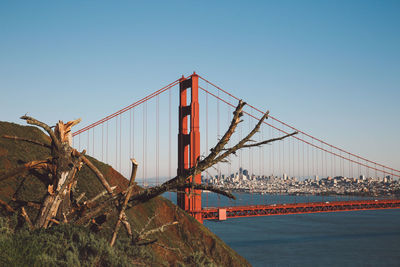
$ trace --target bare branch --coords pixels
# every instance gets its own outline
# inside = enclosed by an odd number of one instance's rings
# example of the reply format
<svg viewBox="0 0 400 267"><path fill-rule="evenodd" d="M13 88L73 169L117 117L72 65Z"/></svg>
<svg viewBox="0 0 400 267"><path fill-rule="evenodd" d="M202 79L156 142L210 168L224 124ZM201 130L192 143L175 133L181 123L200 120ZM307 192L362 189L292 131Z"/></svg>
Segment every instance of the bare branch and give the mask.
<svg viewBox="0 0 400 267"><path fill-rule="evenodd" d="M18 167L4 173L0 176L0 182L7 179L15 176L19 174L25 176L29 170L30 169L25 166L20 166L22 167Z"/></svg>
<svg viewBox="0 0 400 267"><path fill-rule="evenodd" d="M85 205L89 206L100 198L106 195L107 193L108 195L108 191L106 190L104 190L97 195L91 199L84 202ZM111 188L112 191L115 190L116 186L114 186L112 187ZM78 199L77 200L78 202Z"/></svg>
<svg viewBox="0 0 400 267"><path fill-rule="evenodd" d="M242 110L246 103L241 100L239 100L239 102L234 112L233 113L234 115L230 125L228 129L225 133L224 135L219 141L215 147L211 149L211 153L204 159L200 162L209 162L215 159L215 158L225 146L229 141L235 130L237 126L241 121L240 119L243 115L243 114Z"/></svg>
<svg viewBox="0 0 400 267"><path fill-rule="evenodd" d="M252 144L247 144L242 147L242 148L246 148L255 147L270 143L275 141L279 141L292 136L297 134L299 132L294 132L280 137L271 139L256 143Z"/></svg>
<svg viewBox="0 0 400 267"><path fill-rule="evenodd" d="M39 141L28 139L16 136L3 135L2 137L5 138L17 141L23 141L31 143L45 147L50 148L51 148L51 146L47 144L39 142Z"/></svg>
<svg viewBox="0 0 400 267"><path fill-rule="evenodd" d="M121 208L118 218L113 234L112 238L110 242L110 246L113 246L115 242L120 226L121 222L125 220L123 219L126 218L125 211L126 208L129 200L131 196L134 184L134 180L135 180L138 167L138 164L135 159L131 158L132 166L132 172L131 177L128 188L126 192L124 201ZM126 219L125 221L125 225L130 223ZM130 225L129 228L130 230Z"/></svg>
<svg viewBox="0 0 400 267"><path fill-rule="evenodd" d="M113 191L111 187L107 181L104 177L103 175L92 162L83 155L82 154L82 159L85 164L94 172L102 184L109 194L113 194Z"/></svg>
<svg viewBox="0 0 400 267"><path fill-rule="evenodd" d="M80 194L76 200L75 200L78 205L79 203L85 195L87 193L85 192L84 192Z"/></svg>
<svg viewBox="0 0 400 267"><path fill-rule="evenodd" d="M3 206L8 213L14 213L15 211L12 207L7 204L7 203L0 199L0 206Z"/></svg>
<svg viewBox="0 0 400 267"><path fill-rule="evenodd" d="M159 227L147 231L143 231L143 229L140 234L136 237L134 241L136 243L141 240L145 239L149 236L156 233L160 232L164 232L166 228L166 227L178 224L178 221L174 221L174 222L167 223L162 225ZM152 242L153 243L156 241Z"/></svg>
<svg viewBox="0 0 400 267"><path fill-rule="evenodd" d="M24 208L23 206L21 209L21 214L23 218L24 218L27 223L30 230L33 230L34 228L32 223L29 217Z"/></svg>
<svg viewBox="0 0 400 267"><path fill-rule="evenodd" d="M216 158L215 161L218 162L225 158L231 154L235 153L235 152L243 147L253 136L253 135L259 131L259 129L266 118L268 118L269 111L267 111L258 122L256 125L248 135L237 143L235 146L230 149L229 149Z"/></svg>
<svg viewBox="0 0 400 267"><path fill-rule="evenodd" d="M218 188L211 185L203 184L186 184L178 188L189 188L203 190L207 190L218 194L223 195L227 197L235 200L236 198L233 194L224 190Z"/></svg>
<svg viewBox="0 0 400 267"><path fill-rule="evenodd" d="M48 125L33 118L25 115L25 116L20 117L21 119L26 120L27 123L29 124L38 126L45 130L48 133L56 147L59 149L61 146L60 140L58 140L53 130Z"/></svg>
<svg viewBox="0 0 400 267"><path fill-rule="evenodd" d="M4 173L0 176L0 182L7 179L19 174L25 176L29 170L34 169L45 169L49 170L50 168L50 164L49 166L50 160L48 159L44 160L33 161L26 163L22 166L12 169L11 170Z"/></svg>

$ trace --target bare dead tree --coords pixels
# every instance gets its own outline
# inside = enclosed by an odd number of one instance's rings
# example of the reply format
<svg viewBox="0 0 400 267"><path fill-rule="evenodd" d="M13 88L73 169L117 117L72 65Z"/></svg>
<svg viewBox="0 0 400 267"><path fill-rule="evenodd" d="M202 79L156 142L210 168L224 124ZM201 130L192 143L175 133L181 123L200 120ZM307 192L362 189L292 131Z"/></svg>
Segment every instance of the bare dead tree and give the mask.
<svg viewBox="0 0 400 267"><path fill-rule="evenodd" d="M115 243L121 224L125 227L129 235L133 238L132 230L125 211L137 205L148 201L168 191L182 191L189 187L189 194L195 189L208 190L235 200L234 194L210 185L191 183L189 178L206 170L219 162L226 162L229 156L234 155L239 149L260 146L295 135L297 132L285 135L281 137L253 143L252 138L259 130L262 124L268 117L268 111L263 115L251 131L242 139L232 147L226 147L238 125L242 122L244 102L240 100L233 114L233 117L229 127L225 133L204 159L197 158L197 165L187 169L184 173L173 178L160 185L145 189L140 189L133 194L134 182L138 165L136 161L132 159L132 172L130 181L127 189L117 194L109 184L104 176L85 155L85 151L79 152L71 147L72 141L71 128L78 123L80 119L64 123L60 120L53 129L46 124L28 116L20 117L29 124L40 127L47 132L51 140L51 144L47 145L37 141L15 136L2 136L17 141L23 141L49 148L51 156L47 159L29 162L20 167L7 172L0 177L1 181L18 174L23 175L32 169L42 169L48 173L49 181L47 193L40 207L40 212L33 224L23 208L21 214L31 228L48 228L51 224L68 223L86 225L100 215L108 214L117 211L118 217L110 243L111 247ZM71 191L77 183L77 174L84 163L91 169L106 190L91 200L81 203L82 195L71 202ZM136 240L144 239L151 234L162 231L168 226L176 224L176 222L172 222L136 235Z"/></svg>
<svg viewBox="0 0 400 267"><path fill-rule="evenodd" d="M130 197L127 208L131 208L137 205L148 201L168 191L183 191L183 189L188 188L191 190L197 189L208 190L235 200L235 196L231 193L219 188L210 185L189 183L191 177L202 172L219 162L225 161L230 155L234 155L237 151L243 148L256 147L278 141L297 134L297 131L278 138L275 138L258 142L252 142L252 137L259 131L262 124L268 117L269 112L267 111L249 133L235 145L227 148L226 146L236 129L238 124L242 122L241 118L243 115L243 108L246 103L240 100L233 114L233 118L228 129L223 136L213 148L211 149L209 154L202 160L198 159L196 166L190 168L183 174L175 177L158 186L156 186L142 190ZM116 195L87 211L86 215L79 218L77 222L78 224L82 224L87 221L96 216L112 204L112 202L117 199L121 200L123 196L121 195Z"/></svg>

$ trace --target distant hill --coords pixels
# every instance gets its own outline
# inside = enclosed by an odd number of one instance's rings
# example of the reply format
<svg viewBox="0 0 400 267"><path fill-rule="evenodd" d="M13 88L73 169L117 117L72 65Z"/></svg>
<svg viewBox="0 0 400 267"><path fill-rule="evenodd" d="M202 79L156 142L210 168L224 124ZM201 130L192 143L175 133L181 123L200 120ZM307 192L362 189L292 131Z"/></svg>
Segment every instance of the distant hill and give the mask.
<svg viewBox="0 0 400 267"><path fill-rule="evenodd" d="M205 227L168 200L162 197L159 197L131 209L127 213L133 229L140 231L156 211L158 215L152 222L149 228L154 228L163 224L177 220L179 224L168 227L165 232L156 234L157 243L140 247L140 252L132 253L138 248L131 248L126 239L125 230L121 230L115 249L105 248L96 252L103 255L95 255L94 260L87 255L79 251L87 251L90 244L100 247L109 241L115 220L111 220L97 232L92 234L86 228L66 229L70 226L57 226L52 229L29 232L25 231L5 234L6 230L1 230L7 222L4 218L5 212L1 207L2 217L0 222L0 264L14 261L9 254L14 251L16 257L24 264L24 257L32 257L40 262L45 261L46 253L57 253L63 264L67 265L74 259L78 258L82 265L90 264L86 261L90 258L96 263L96 257L103 257L109 253L113 258L125 259L132 266L174 266L185 265L194 266L198 265L215 266L250 266L246 260L239 255ZM20 166L28 161L44 159L50 156L49 149L25 142L9 140L1 137L5 135L13 135L50 143L49 139L39 128L6 122L0 122L0 177L7 170ZM41 201L45 195L46 189L45 185L47 177L39 172L31 172L26 177L16 176L0 182L0 199L10 204L14 209L19 210L24 201L35 202ZM81 243L75 245L75 257L68 258L67 249L56 249L49 248L36 252L32 251L43 245L39 243L49 239L66 238L67 242L74 242L75 238L67 239L76 232L89 239L93 238L99 240L93 240L88 243ZM93 197L103 190L102 186L95 176L85 165L79 173L77 193L86 193L85 198ZM90 158L103 174L112 186L117 186L118 191L122 190L127 187L128 181L110 166L94 159ZM32 220L36 217L37 209L27 206L27 211ZM105 260L97 260L97 265L112 266L116 264ZM13 235L26 241L26 246L14 241ZM13 222L9 220L8 224L18 228L18 218ZM12 201L13 197L20 202ZM38 242L32 246L31 242ZM24 255L18 252L23 250ZM14 260L16 266L18 261Z"/></svg>

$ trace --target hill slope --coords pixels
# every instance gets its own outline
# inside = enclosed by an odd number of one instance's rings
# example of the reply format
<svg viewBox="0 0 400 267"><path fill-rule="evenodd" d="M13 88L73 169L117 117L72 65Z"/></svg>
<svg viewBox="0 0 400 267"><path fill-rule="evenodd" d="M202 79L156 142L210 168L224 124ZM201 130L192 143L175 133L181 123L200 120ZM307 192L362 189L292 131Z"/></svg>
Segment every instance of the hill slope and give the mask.
<svg viewBox="0 0 400 267"><path fill-rule="evenodd" d="M153 236L158 239L157 243L141 247L141 253L132 255L121 250L130 250L129 246L123 246L125 231L122 230L115 249L121 249L117 252L128 256L128 260L132 265L141 264L152 266L175 266L179 263L193 265L197 262L209 263L219 266L249 266L249 263L206 228L168 200L160 197L135 207L126 212L133 229L140 231L154 214L158 214L148 227L153 228L172 221L179 221L177 225L168 227L166 231ZM24 126L0 121L0 175L6 171L19 166L28 161L44 159L50 155L47 148L25 142L9 140L1 137L5 135L13 135L49 143L49 138L40 130L34 127ZM14 208L18 210L24 201L37 202L42 200L46 191L46 176L37 172L31 172L25 177L17 176L0 182L0 199L8 203ZM79 173L77 189L79 193L85 192L87 198L91 198L103 190L102 186L95 176L87 167L83 167ZM112 186L116 185L118 191L126 188L128 181L108 165L91 158L93 162L105 176ZM103 243L110 239L111 233L115 220L110 221L95 234L95 238L101 239ZM28 213L33 220L38 212L34 207L27 207ZM66 232L80 231L86 232L86 229L70 229ZM59 231L53 229L46 233L51 235ZM20 202L11 201L13 198ZM143 258L139 255L148 255Z"/></svg>

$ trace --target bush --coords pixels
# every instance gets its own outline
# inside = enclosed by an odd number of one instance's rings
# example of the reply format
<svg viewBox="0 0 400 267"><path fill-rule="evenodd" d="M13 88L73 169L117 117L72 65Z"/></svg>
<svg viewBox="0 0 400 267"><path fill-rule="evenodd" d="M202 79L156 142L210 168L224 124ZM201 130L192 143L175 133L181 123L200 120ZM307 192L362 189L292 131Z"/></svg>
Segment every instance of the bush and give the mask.
<svg viewBox="0 0 400 267"><path fill-rule="evenodd" d="M0 265L3 266L132 266L132 260L136 258L142 261L146 258L146 254L138 247L133 247L128 240L122 240L122 242L117 242L115 248L110 247L107 240L100 238L89 232L87 228L68 225L61 225L47 229L43 229L32 231L26 229L22 229L14 233L9 227L6 220L0 216Z"/></svg>
<svg viewBox="0 0 400 267"><path fill-rule="evenodd" d="M194 252L194 253L190 255L186 258L184 263L179 262L178 265L180 267L186 266L201 267L214 267L218 266L214 263L202 253L200 252Z"/></svg>

